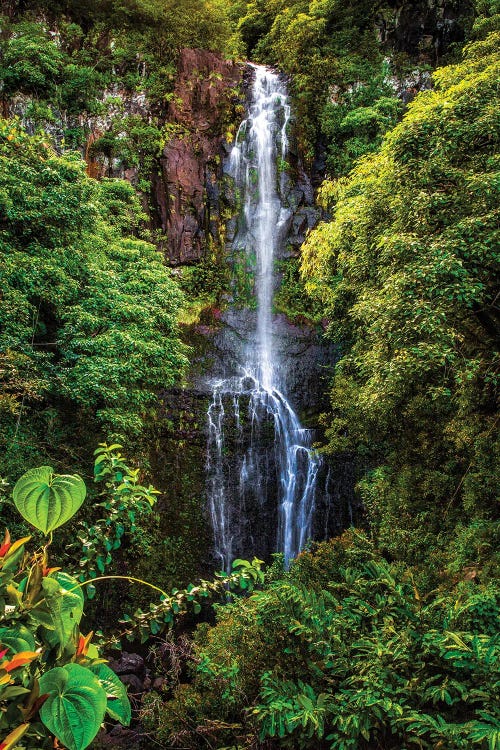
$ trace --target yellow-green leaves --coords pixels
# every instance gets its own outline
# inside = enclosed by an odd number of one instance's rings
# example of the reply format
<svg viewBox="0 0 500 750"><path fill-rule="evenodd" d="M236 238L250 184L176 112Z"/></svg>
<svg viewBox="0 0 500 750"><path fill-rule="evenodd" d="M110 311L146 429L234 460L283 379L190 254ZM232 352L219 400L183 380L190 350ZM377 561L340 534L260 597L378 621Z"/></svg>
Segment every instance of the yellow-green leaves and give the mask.
<svg viewBox="0 0 500 750"><path fill-rule="evenodd" d="M329 453L357 450L364 475L358 487L379 543L394 557L415 562L415 549L425 560L433 543L421 531L423 526L441 542L443 527L435 508L449 508L464 525L475 515L494 518L498 480L495 410L498 382L498 184L498 78L499 74L498 37L493 38L467 49L463 62L435 72L435 87L416 96L402 122L387 135L379 151L358 161L348 178L325 186L321 197L333 216L310 232L302 248L302 270L308 292L323 305L323 317L329 320L328 335L340 348L331 390L331 423L326 432Z"/></svg>
<svg viewBox="0 0 500 750"><path fill-rule="evenodd" d="M82 479L77 475L60 475L54 474L52 467L44 466L27 471L14 486L13 495L15 506L23 517L33 526L46 534L62 525L74 515L83 503L86 495L86 488Z"/></svg>
<svg viewBox="0 0 500 750"><path fill-rule="evenodd" d="M0 750L9 750L17 745L22 736L24 735L29 727L29 723L23 723L7 735L2 741L0 745Z"/></svg>

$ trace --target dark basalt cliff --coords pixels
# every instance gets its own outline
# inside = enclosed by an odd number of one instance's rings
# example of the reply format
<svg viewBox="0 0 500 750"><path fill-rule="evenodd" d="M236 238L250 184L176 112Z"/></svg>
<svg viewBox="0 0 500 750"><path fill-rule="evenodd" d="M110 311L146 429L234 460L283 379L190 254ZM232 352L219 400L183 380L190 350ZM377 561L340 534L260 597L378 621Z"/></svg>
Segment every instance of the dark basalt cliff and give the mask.
<svg viewBox="0 0 500 750"><path fill-rule="evenodd" d="M227 130L236 121L241 103L243 78L245 67L209 51L186 49L180 52L175 90L166 118L171 136L164 150L158 174L154 174L152 188L156 210L155 224L169 237L164 246L167 258L172 265L195 263L201 259L212 242L220 244L220 213L218 185L222 175L222 163Z"/></svg>
<svg viewBox="0 0 500 750"><path fill-rule="evenodd" d="M391 0L387 3L388 11L381 14L377 24L381 41L392 51L405 53L414 58L427 59L432 64L437 64L442 56L447 53L452 44L463 42L467 23L472 19L474 11L473 4L470 0Z"/></svg>

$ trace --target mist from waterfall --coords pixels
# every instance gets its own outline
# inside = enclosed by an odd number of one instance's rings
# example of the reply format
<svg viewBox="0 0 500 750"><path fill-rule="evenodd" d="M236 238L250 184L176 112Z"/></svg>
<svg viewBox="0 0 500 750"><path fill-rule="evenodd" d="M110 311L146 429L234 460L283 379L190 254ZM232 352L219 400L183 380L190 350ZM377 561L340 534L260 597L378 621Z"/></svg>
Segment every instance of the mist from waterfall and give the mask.
<svg viewBox="0 0 500 750"><path fill-rule="evenodd" d="M241 554L238 545L244 531L248 491L263 502L269 492L274 490L277 500L275 550L284 553L286 565L303 548L311 533L315 502L316 482L321 460L311 448L311 432L303 427L286 396L286 369L273 342L273 295L276 278L274 267L283 227L289 212L282 204L283 170L288 148L287 127L291 115L285 86L277 74L262 66L253 66L255 71L251 102L247 118L241 123L229 161L228 170L243 198L242 215L233 245L246 254L250 265L254 267L256 307L255 328L245 348L239 371L234 376L214 382L212 399L208 412L207 478L208 504L213 528L215 552L223 568L229 570L233 559ZM229 431L235 437L240 452L236 459L236 477L233 463L227 462L226 439ZM274 432L272 457L263 455L262 446L270 425ZM270 481L270 463L275 469ZM247 439L242 438L246 424Z"/></svg>

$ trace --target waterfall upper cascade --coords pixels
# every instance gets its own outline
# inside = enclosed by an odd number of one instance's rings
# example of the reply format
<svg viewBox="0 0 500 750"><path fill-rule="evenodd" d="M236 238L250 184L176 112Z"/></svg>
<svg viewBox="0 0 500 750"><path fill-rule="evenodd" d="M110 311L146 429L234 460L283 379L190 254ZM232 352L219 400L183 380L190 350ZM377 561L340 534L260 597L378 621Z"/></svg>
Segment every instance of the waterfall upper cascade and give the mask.
<svg viewBox="0 0 500 750"><path fill-rule="evenodd" d="M213 528L215 552L224 569L229 569L233 559L241 554L240 543L244 530L250 496L263 507L270 493L275 497L275 550L283 553L287 564L302 548L311 535L318 473L322 461L311 447L311 431L303 428L286 395L286 363L281 361L279 347L275 347L272 305L276 277L274 267L289 212L282 202L284 175L283 167L288 148L287 127L291 113L285 87L277 74L262 66L254 66L255 76L248 116L241 124L229 159L228 170L241 196L243 205L233 246L244 253L254 272L256 309L250 333L235 374L212 383L212 399L208 411L207 484L208 502ZM236 463L227 463L226 442L229 431L240 448ZM268 448L262 447L267 437Z"/></svg>

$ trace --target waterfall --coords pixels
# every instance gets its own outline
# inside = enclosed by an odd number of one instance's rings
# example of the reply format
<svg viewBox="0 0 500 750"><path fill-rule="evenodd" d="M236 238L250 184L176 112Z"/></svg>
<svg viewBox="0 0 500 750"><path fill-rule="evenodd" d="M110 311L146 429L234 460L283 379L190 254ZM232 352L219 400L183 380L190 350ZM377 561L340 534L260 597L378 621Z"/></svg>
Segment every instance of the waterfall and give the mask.
<svg viewBox="0 0 500 750"><path fill-rule="evenodd" d="M228 171L243 196L243 206L233 247L244 252L254 272L256 307L254 326L239 363L239 373L212 383L212 399L208 411L207 484L208 503L213 528L215 552L222 566L228 570L234 557L239 555L239 542L244 534L249 494L262 505L271 492L276 498L275 549L283 553L286 565L303 548L312 531L317 476L321 460L311 448L311 432L303 428L286 395L286 368L273 342L273 320L272 303L276 277L274 265L281 238L281 230L288 216L288 210L283 206L280 194L283 188L283 165L288 149L287 127L291 113L285 87L276 74L262 66L254 66L255 74L251 101L247 118L241 123L229 160ZM235 467L226 463L226 440L229 429L239 448ZM273 446L263 452L263 439L273 430ZM270 477L270 463L275 473Z"/></svg>

